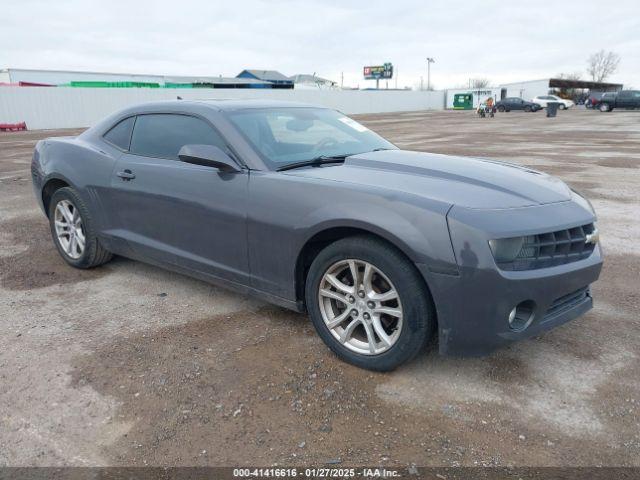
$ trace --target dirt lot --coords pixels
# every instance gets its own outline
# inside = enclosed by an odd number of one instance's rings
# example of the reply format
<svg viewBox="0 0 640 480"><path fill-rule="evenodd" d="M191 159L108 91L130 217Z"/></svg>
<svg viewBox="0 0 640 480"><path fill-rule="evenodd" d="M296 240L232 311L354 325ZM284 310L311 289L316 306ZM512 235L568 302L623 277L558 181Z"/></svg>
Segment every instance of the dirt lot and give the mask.
<svg viewBox="0 0 640 480"><path fill-rule="evenodd" d="M300 465L341 464L412 465L640 465L640 221L640 112L614 112L610 114L575 110L549 120L542 114L509 113L481 121L468 112L409 113L363 116L359 120L406 149L497 158L526 165L558 176L591 197L599 215L606 262L601 279L593 288L596 307L585 316L554 331L479 359L440 358L432 351L393 374L373 374L341 363L324 347L305 317L188 278L121 258L93 271L78 271L66 266L54 250L45 218L38 209L31 190L29 164L33 145L42 137L77 133L72 131L0 133L0 465Z"/></svg>

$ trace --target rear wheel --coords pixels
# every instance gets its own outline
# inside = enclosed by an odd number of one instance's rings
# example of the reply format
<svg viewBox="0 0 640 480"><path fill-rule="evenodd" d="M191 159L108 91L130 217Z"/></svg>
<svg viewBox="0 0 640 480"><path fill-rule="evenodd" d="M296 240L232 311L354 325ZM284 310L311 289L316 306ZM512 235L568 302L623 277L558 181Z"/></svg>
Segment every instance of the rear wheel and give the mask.
<svg viewBox="0 0 640 480"><path fill-rule="evenodd" d="M499 106L498 109L499 112L505 112L505 110L506 110L504 106Z"/></svg>
<svg viewBox="0 0 640 480"><path fill-rule="evenodd" d="M69 264L77 268L91 268L102 264L112 259L112 254L103 248L96 236L92 218L86 206L74 189L70 187L64 187L54 193L49 204L49 215L50 227L54 243L63 259Z"/></svg>
<svg viewBox="0 0 640 480"><path fill-rule="evenodd" d="M435 324L435 317L429 293L415 267L397 250L383 241L367 236L358 236L340 240L325 248L312 263L307 278L305 297L308 311L316 330L327 346L343 360L363 368L380 371L392 370L415 356L432 336Z"/></svg>

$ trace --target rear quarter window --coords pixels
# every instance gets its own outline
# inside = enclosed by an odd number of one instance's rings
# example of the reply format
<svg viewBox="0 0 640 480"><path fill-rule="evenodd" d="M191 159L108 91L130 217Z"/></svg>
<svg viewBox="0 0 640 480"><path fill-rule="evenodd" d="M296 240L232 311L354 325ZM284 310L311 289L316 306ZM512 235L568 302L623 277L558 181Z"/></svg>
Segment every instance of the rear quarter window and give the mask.
<svg viewBox="0 0 640 480"><path fill-rule="evenodd" d="M145 114L137 116L130 146L130 152L137 155L178 160L178 151L185 145L192 144L212 145L227 150L224 142L217 132L203 120L191 116L179 114Z"/></svg>
<svg viewBox="0 0 640 480"><path fill-rule="evenodd" d="M106 141L114 145L123 150L128 150L130 142L132 129L135 121L135 117L129 117L123 120L122 120L105 133L103 137Z"/></svg>

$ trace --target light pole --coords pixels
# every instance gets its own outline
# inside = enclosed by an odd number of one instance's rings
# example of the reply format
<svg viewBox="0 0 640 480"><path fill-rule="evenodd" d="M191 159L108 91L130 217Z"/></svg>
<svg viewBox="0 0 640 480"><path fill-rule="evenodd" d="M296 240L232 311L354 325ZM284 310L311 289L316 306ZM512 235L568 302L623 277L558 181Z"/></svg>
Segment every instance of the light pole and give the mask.
<svg viewBox="0 0 640 480"><path fill-rule="evenodd" d="M427 57L428 76L427 81L427 89L428 91L431 90L430 77L430 67L431 63L435 63L435 61L433 58L429 57Z"/></svg>

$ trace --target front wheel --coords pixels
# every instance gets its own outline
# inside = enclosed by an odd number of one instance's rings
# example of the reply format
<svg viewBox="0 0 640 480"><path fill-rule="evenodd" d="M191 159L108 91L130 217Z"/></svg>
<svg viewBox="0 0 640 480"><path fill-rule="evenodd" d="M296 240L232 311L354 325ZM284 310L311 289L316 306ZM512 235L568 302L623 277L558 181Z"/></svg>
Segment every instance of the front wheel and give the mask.
<svg viewBox="0 0 640 480"><path fill-rule="evenodd" d="M567 106L563 104L562 103L559 107L560 110L566 110L567 108Z"/></svg>
<svg viewBox="0 0 640 480"><path fill-rule="evenodd" d="M529 106L525 106L524 109L525 112L531 112L532 110L533 109Z"/></svg>
<svg viewBox="0 0 640 480"><path fill-rule="evenodd" d="M86 269L100 265L110 260L113 255L102 247L95 233L93 221L88 209L75 190L69 187L58 189L53 195L49 205L49 215L50 227L54 243L63 259L73 267Z"/></svg>
<svg viewBox="0 0 640 480"><path fill-rule="evenodd" d="M601 103L599 107L599 110L602 112L607 112L611 111L611 108L609 104L605 103Z"/></svg>
<svg viewBox="0 0 640 480"><path fill-rule="evenodd" d="M499 106L498 109L499 112L504 113L506 109L505 108L504 106Z"/></svg>
<svg viewBox="0 0 640 480"><path fill-rule="evenodd" d="M342 359L359 367L379 371L393 370L419 353L434 333L435 318L430 295L420 275L413 264L406 259L403 254L387 243L369 236L356 236L337 241L321 251L312 264L307 277L305 297L308 311L317 332L330 349Z"/></svg>

